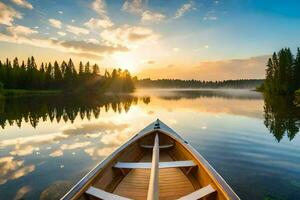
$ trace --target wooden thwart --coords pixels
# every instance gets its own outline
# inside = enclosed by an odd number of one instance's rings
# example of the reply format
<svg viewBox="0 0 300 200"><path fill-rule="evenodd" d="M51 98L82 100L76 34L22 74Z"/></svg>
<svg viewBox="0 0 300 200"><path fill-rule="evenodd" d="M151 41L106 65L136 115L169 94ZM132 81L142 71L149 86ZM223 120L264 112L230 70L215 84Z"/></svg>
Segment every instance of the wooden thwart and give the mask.
<svg viewBox="0 0 300 200"><path fill-rule="evenodd" d="M168 144L164 145L160 145L159 148L160 149L165 149L170 148L174 146L173 144ZM141 144L140 147L147 149L153 149L153 147L154 146L150 145Z"/></svg>
<svg viewBox="0 0 300 200"><path fill-rule="evenodd" d="M132 200L128 198L127 198L114 194L107 192L98 188L93 187L91 186L85 193L98 198L100 199L107 200L113 200L111 199L118 200Z"/></svg>
<svg viewBox="0 0 300 200"><path fill-rule="evenodd" d="M179 200L195 200L200 199L216 191L211 185L209 185L207 186L202 188L185 196L178 199Z"/></svg>
<svg viewBox="0 0 300 200"><path fill-rule="evenodd" d="M151 167L152 163L148 162L117 162L115 166L114 166L115 168L126 169L151 169ZM172 168L187 167L191 167L198 166L192 160L189 160L185 161L179 161L163 162L159 162L159 168Z"/></svg>

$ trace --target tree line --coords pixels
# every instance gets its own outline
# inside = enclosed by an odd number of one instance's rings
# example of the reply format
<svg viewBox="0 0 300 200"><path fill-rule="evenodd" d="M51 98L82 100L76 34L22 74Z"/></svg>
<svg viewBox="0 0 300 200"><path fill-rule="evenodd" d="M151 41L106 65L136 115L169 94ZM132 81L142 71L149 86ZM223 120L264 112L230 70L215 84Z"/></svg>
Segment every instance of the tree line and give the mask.
<svg viewBox="0 0 300 200"><path fill-rule="evenodd" d="M263 90L272 94L293 94L296 90L300 88L300 50L298 47L296 56L294 56L289 48L282 48L278 53L274 52L271 58L268 59L266 71L266 79L262 87Z"/></svg>
<svg viewBox="0 0 300 200"><path fill-rule="evenodd" d="M152 80L150 78L146 79L143 79L139 80L136 84L137 87L148 87L169 88L235 88L239 89L248 88L255 88L263 83L263 79L248 79L234 80L212 81L191 80L169 79L164 79Z"/></svg>
<svg viewBox="0 0 300 200"><path fill-rule="evenodd" d="M0 88L9 89L43 90L62 90L68 92L86 91L89 92L101 92L105 91L114 92L130 92L134 90L134 82L129 70L113 69L111 73L106 70L102 76L100 73L99 66L96 64L92 65L88 62L84 64L81 61L76 68L71 58L68 62L63 61L59 64L56 60L53 64L50 62L46 63L42 62L38 68L34 57L33 57L28 58L26 64L25 61L19 62L17 56L12 62L8 59L4 62L0 62Z"/></svg>

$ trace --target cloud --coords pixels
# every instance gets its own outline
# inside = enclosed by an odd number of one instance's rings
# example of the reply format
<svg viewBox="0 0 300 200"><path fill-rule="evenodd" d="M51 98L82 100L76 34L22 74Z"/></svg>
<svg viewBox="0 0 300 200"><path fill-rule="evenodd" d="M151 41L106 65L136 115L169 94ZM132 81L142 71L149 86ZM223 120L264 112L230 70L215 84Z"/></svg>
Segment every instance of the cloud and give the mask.
<svg viewBox="0 0 300 200"><path fill-rule="evenodd" d="M80 35L85 35L89 34L89 30L84 28L70 25L68 25L66 31L67 31L74 34L79 36Z"/></svg>
<svg viewBox="0 0 300 200"><path fill-rule="evenodd" d="M152 65L150 64L155 64L156 63L155 60L148 60L144 63L148 64Z"/></svg>
<svg viewBox="0 0 300 200"><path fill-rule="evenodd" d="M215 11L211 11L207 12L207 13L203 18L204 21L214 21L218 20L218 18L215 13Z"/></svg>
<svg viewBox="0 0 300 200"><path fill-rule="evenodd" d="M59 14L63 14L63 11L58 11Z"/></svg>
<svg viewBox="0 0 300 200"><path fill-rule="evenodd" d="M97 12L99 16L99 18L90 18L84 25L90 29L93 30L93 29L98 30L99 28L103 28L105 29L114 26L114 24L109 17L107 13L107 11L106 4L104 0L95 0L92 4L91 6L93 10Z"/></svg>
<svg viewBox="0 0 300 200"><path fill-rule="evenodd" d="M191 2L182 5L181 8L178 9L174 17L176 19L181 17L187 12L193 9L195 9L194 4L194 2L193 1L189 1Z"/></svg>
<svg viewBox="0 0 300 200"><path fill-rule="evenodd" d="M218 20L218 17L216 16L206 16L202 19L205 21L209 21L207 20L213 21Z"/></svg>
<svg viewBox="0 0 300 200"><path fill-rule="evenodd" d="M144 8L144 4L143 0L126 0L123 5L122 10L127 12L133 14L140 16L143 23L150 22L158 23L163 20L167 17L163 14L158 12L151 11L147 9Z"/></svg>
<svg viewBox="0 0 300 200"><path fill-rule="evenodd" d="M97 12L101 17L106 18L107 15L106 6L105 0L94 0L94 1L91 6L93 10Z"/></svg>
<svg viewBox="0 0 300 200"><path fill-rule="evenodd" d="M81 41L77 41L73 40L75 41L66 41L60 42L60 45L67 48L71 48L82 51L87 52L110 53L117 52L115 51L121 52L125 52L129 50L128 48L119 45L117 46L110 46L98 44L93 43L89 42Z"/></svg>
<svg viewBox="0 0 300 200"><path fill-rule="evenodd" d="M157 23L164 20L166 17L166 16L160 13L154 12L147 10L146 12L145 10L142 14L142 22L152 22Z"/></svg>
<svg viewBox="0 0 300 200"><path fill-rule="evenodd" d="M13 26L7 27L7 31L12 35L16 36L20 35L24 35L27 36L33 34L38 33L38 31L25 26L17 25L18 26Z"/></svg>
<svg viewBox="0 0 300 200"><path fill-rule="evenodd" d="M138 15L143 13L143 8L142 4L143 4L142 0L126 0L123 5L122 10L133 14L137 14Z"/></svg>
<svg viewBox="0 0 300 200"><path fill-rule="evenodd" d="M104 29L112 27L115 24L109 19L99 19L91 18L89 21L84 24L87 27L91 29L93 29L104 28Z"/></svg>
<svg viewBox="0 0 300 200"><path fill-rule="evenodd" d="M108 44L108 42L99 43L91 42L92 38L85 41L67 41L55 38L48 38L47 36L43 36L34 34L38 31L32 29L21 26L11 27L7 27L5 32L0 33L0 41L18 44L24 44L44 48L54 49L58 51L76 55L82 57L93 59L101 59L105 55L112 54L116 52L124 52L129 51L129 48L123 45L119 44ZM83 34L89 31L85 29L82 30L78 27L69 27L69 31L73 33L76 32L76 34ZM16 30L15 32L12 30Z"/></svg>
<svg viewBox="0 0 300 200"><path fill-rule="evenodd" d="M159 78L170 78L177 79L175 78L186 79L211 80L217 80L240 79L255 79L264 78L266 61L269 57L269 55L266 56L261 56L253 57L242 59L222 60L216 61L205 61L201 62L196 66L183 66L179 65L173 66L171 71L169 67L160 68L160 72L161 73L157 74L157 69L152 69L146 68L136 75L143 77L150 77L154 79Z"/></svg>
<svg viewBox="0 0 300 200"><path fill-rule="evenodd" d="M64 32L59 31L59 32L56 33L61 36L65 36L67 34Z"/></svg>
<svg viewBox="0 0 300 200"><path fill-rule="evenodd" d="M13 22L15 18L20 19L22 18L22 16L19 12L12 8L8 6L1 2L0 3L0 11L1 9L0 16L0 24L3 24L8 26L12 26L12 22Z"/></svg>
<svg viewBox="0 0 300 200"><path fill-rule="evenodd" d="M33 9L33 8L32 4L31 4L25 0L11 0L12 2L22 7L29 9Z"/></svg>
<svg viewBox="0 0 300 200"><path fill-rule="evenodd" d="M152 29L144 27L139 26L135 26L123 25L123 26L113 29L105 30L100 34L103 40L110 44L117 45L127 46L131 46L138 43L145 42L154 42L161 36L155 33L154 33Z"/></svg>
<svg viewBox="0 0 300 200"><path fill-rule="evenodd" d="M61 21L54 19L50 19L48 20L50 24L50 25L56 28L61 29L62 23Z"/></svg>

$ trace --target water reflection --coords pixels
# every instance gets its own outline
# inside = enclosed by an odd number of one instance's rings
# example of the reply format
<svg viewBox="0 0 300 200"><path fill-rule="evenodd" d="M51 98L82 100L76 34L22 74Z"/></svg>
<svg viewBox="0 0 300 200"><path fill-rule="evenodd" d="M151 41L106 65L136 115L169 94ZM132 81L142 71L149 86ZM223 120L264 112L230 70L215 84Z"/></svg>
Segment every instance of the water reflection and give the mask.
<svg viewBox="0 0 300 200"><path fill-rule="evenodd" d="M65 96L47 97L30 97L14 99L7 99L0 103L0 154L0 199L12 199L16 198L31 199L59 199L70 187L99 162L139 130L158 117L182 134L199 150L236 190L243 199L261 199L274 189L270 183L278 182L282 190L277 192L284 194L291 187L297 187L287 183L279 177L287 177L296 184L300 184L299 157L299 138L295 136L299 130L300 108L296 108L291 101L284 98L264 96L257 92L241 90L144 90L132 95L89 97L69 97ZM273 188L266 192L264 188L259 188L253 192L247 189L258 185L266 185L266 188ZM267 177L277 179L271 181Z"/></svg>
<svg viewBox="0 0 300 200"><path fill-rule="evenodd" d="M260 100L262 97L260 93L250 91L246 90L232 89L223 89L217 90L219 89L212 90L206 89L200 90L192 89L188 89L180 90L182 89L165 90L161 89L163 90L157 90L158 94L159 97L163 99L170 100L190 99L211 98L233 99L237 99L244 100L242 99L249 100Z"/></svg>
<svg viewBox="0 0 300 200"><path fill-rule="evenodd" d="M267 93L264 97L264 122L265 126L269 129L270 133L272 133L279 143L285 134L286 134L289 140L293 140L295 136L299 131L300 123L300 108L295 106L293 101L294 97L267 95Z"/></svg>
<svg viewBox="0 0 300 200"><path fill-rule="evenodd" d="M34 127L37 126L39 121L47 121L48 119L52 122L55 119L58 123L62 120L65 122L69 121L73 122L78 116L82 119L86 118L90 120L92 116L98 118L101 110L107 112L111 109L116 113L128 112L131 106L137 104L139 100L138 97L130 95L112 96L107 95L103 96L70 96L56 95L58 96L44 97L33 97L11 98L4 100L0 100L0 125L3 129L7 125L11 126L15 124L21 128L22 122L29 123ZM150 97L141 97L140 100L147 104L150 102Z"/></svg>

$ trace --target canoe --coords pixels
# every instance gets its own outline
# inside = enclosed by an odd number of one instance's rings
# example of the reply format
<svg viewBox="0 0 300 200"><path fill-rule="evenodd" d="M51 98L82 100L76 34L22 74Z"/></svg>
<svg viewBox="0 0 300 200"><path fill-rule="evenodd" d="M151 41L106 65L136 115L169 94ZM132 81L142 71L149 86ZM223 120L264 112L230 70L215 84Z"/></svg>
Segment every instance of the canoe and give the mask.
<svg viewBox="0 0 300 200"><path fill-rule="evenodd" d="M177 133L161 121L157 119L131 138L99 164L85 176L61 199L64 200L74 200L78 199L83 200L99 199L110 200L147 199L148 200L169 199L192 200L198 199L235 200L240 199L237 195L225 181L201 155L184 139Z"/></svg>

